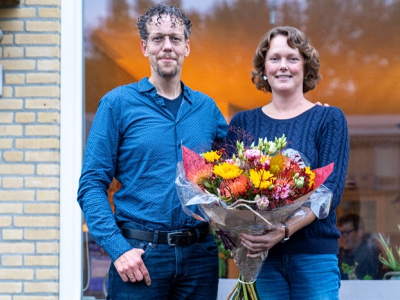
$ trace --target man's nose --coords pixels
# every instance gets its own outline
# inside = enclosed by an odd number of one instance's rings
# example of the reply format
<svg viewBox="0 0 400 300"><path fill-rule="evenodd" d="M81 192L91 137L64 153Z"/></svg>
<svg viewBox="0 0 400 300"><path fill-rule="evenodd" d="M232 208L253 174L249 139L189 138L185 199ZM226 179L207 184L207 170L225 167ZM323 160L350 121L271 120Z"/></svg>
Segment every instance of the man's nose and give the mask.
<svg viewBox="0 0 400 300"><path fill-rule="evenodd" d="M164 51L166 49L170 49L172 48L172 44L169 36L165 36L163 40L163 47Z"/></svg>

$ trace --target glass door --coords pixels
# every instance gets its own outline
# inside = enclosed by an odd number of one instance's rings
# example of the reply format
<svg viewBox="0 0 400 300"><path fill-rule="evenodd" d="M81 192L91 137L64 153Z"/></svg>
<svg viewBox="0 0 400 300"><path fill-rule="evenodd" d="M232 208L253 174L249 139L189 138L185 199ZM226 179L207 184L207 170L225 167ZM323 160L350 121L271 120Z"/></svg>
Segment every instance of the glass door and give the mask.
<svg viewBox="0 0 400 300"><path fill-rule="evenodd" d="M318 101L342 108L348 120L351 146L350 161L346 189L340 206L337 210L338 218L350 213L358 214L364 222L364 234L375 242L379 233L390 238L392 245L400 245L400 232L398 228L400 209L400 91L397 87L400 80L400 36L392 33L400 31L400 0L355 1L343 0L321 1L282 0L278 1L259 0L172 1L183 8L193 22L191 41L191 53L184 66L183 82L194 89L203 91L214 99L228 121L235 112L264 105L270 100L270 96L256 90L250 79L253 53L261 36L274 26L287 25L298 27L306 33L312 44L320 51L322 80L315 90L306 94L307 98L314 102ZM117 86L136 81L150 74L149 64L140 51L136 24L137 16L157 1L129 0L85 0L84 4L85 60L85 138L88 132L99 101L105 93ZM100 299L105 298L106 275L111 260L92 239L83 222L84 241L84 295ZM112 206L112 195L118 188L118 183L114 182L110 184L109 202ZM381 274L387 272L388 268L383 268Z"/></svg>

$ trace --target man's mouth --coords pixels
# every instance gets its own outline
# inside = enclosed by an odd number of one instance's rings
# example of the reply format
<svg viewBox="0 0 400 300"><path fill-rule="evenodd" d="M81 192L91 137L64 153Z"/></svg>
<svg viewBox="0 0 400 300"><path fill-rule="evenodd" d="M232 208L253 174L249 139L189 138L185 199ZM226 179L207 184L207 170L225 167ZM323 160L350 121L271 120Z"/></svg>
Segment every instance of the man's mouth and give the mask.
<svg viewBox="0 0 400 300"><path fill-rule="evenodd" d="M167 61L171 61L176 60L174 58L170 57L161 57L160 60Z"/></svg>

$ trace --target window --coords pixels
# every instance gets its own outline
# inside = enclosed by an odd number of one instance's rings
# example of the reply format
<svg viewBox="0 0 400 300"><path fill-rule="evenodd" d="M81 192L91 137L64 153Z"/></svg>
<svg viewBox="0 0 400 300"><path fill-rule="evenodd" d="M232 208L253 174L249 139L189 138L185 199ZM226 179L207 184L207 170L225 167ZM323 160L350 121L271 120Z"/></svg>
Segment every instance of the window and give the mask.
<svg viewBox="0 0 400 300"><path fill-rule="evenodd" d="M322 80L315 90L306 94L307 98L314 102L318 101L342 108L348 120L351 146L348 180L341 204L337 211L338 217L350 212L359 214L363 220L365 233L372 235L379 233L389 236L392 243L400 246L400 233L398 229L400 208L400 108L398 82L400 69L400 37L393 33L400 28L400 2L383 0L373 1L353 1L345 0L323 1L314 0L304 1L297 0L263 1L246 0L238 1L197 1L181 0L181 6L194 23L191 39L191 54L184 63L183 80L188 86L204 92L213 97L228 121L236 111L264 105L270 100L270 95L256 90L250 79L253 52L260 38L269 29L277 25L291 25L303 30L320 53ZM85 0L85 117L87 134L99 100L106 92L119 85L138 80L144 76L149 76L149 67L139 48L140 41L135 24L139 12L144 12L149 5L148 1L137 1ZM92 271L92 278L102 278L106 272L106 256L100 256L101 262L92 257L93 263L85 272ZM91 285L84 294L101 297L102 292L100 288L90 291ZM89 257L97 248L88 234Z"/></svg>

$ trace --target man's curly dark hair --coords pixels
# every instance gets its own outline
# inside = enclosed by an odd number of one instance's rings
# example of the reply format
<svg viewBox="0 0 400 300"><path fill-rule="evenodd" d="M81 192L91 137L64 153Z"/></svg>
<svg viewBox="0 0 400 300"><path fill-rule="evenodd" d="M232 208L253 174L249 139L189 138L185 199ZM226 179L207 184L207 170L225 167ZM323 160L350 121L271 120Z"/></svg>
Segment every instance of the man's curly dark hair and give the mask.
<svg viewBox="0 0 400 300"><path fill-rule="evenodd" d="M164 18L168 15L170 15L173 26L176 27L177 25L184 26L184 30L185 40L187 40L191 33L191 28L192 24L188 17L183 13L180 9L173 5L169 6L163 3L158 3L158 4L148 9L144 15L139 16L137 24L136 24L138 28L140 37L143 40L147 40L149 34L147 30L147 24L151 24L154 16L158 16L155 22L156 27L162 22L162 18Z"/></svg>
<svg viewBox="0 0 400 300"><path fill-rule="evenodd" d="M277 27L272 29L263 36L254 54L253 63L254 69L252 72L252 81L256 86L256 88L265 92L272 92L271 88L268 82L262 78L264 74L266 56L273 38L279 35L287 36L287 42L289 46L295 49L297 48L305 61L304 70L303 93L307 92L314 89L321 78L321 76L318 72L320 66L319 55L317 51L309 42L304 33L296 28L288 26L284 26L282 27Z"/></svg>

